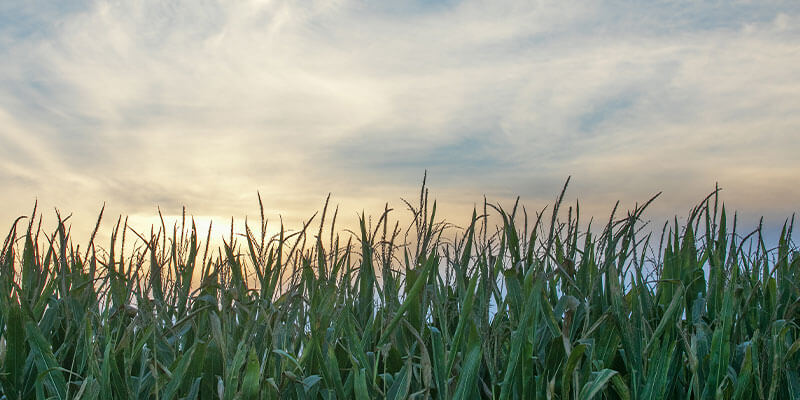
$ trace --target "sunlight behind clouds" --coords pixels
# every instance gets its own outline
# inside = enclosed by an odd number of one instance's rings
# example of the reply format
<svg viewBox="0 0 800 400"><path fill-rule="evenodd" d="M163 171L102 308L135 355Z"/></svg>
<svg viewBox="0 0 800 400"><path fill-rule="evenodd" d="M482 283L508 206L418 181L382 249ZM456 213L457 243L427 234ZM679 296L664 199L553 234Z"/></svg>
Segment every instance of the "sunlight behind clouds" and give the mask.
<svg viewBox="0 0 800 400"><path fill-rule="evenodd" d="M255 192L259 189L268 204L294 221L310 216L330 191L349 213L414 195L423 170L428 169L434 195L460 212L483 199L508 200L518 194L537 206L551 199L567 175L573 175L572 193L603 213L616 199L639 200L663 189L665 195L654 209L660 217L683 211L720 182L726 198L748 213L784 216L795 211L800 192L792 182L800 173L800 134L800 8L789 3L708 5L694 2L635 6L620 2L589 2L568 9L558 2L420 2L400 7L360 1L147 1L137 2L89 2L57 10L38 2L0 8L0 100L0 184L4 188L2 222L27 212L36 197L49 205L91 216L106 201L116 212L149 215L158 204L176 214L186 204L190 212L226 218L256 210Z"/></svg>

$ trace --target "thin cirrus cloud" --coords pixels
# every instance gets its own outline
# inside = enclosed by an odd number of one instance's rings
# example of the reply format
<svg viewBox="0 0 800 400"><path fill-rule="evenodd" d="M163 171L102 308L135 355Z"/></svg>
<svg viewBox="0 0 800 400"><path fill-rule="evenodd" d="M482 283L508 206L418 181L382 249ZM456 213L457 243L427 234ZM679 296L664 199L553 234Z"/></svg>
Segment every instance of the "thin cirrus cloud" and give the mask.
<svg viewBox="0 0 800 400"><path fill-rule="evenodd" d="M119 214L154 215L157 204L174 215L186 204L191 212L225 218L255 211L257 189L270 209L293 221L311 215L329 191L348 213L413 194L426 168L436 197L461 213L484 196L500 201L520 195L537 208L551 199L567 175L573 175L572 192L589 212L606 213L617 199L640 202L656 191L666 192L653 211L662 218L687 209L720 182L727 200L745 213L783 217L797 210L800 132L800 7L788 2L706 4L699 2L585 2L567 7L561 2L417 1L400 6L358 1L146 1L138 2L80 1L54 8L40 1L0 6L0 158L0 184L3 188L2 222L26 213L35 198L46 204L74 211L87 222L105 201Z"/></svg>

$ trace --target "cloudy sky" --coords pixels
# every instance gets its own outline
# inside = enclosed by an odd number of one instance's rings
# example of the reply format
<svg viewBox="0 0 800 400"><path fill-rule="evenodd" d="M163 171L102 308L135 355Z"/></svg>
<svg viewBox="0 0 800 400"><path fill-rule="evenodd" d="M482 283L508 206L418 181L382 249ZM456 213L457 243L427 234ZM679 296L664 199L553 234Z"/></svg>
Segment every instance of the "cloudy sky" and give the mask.
<svg viewBox="0 0 800 400"><path fill-rule="evenodd" d="M74 1L14 0L0 3L0 222L7 227L16 216L27 214L37 198L49 217L54 207L73 214L76 231L88 230L104 201L114 220L121 213L143 221L157 213L179 214L184 204L193 215L224 220L258 215L257 191L263 196L268 214L297 222L321 208L328 191L348 219L360 210L377 211L386 202L401 208L400 197L415 198L424 171L445 216L462 220L483 197L509 205L518 194L529 208L540 208L552 200L568 175L573 177L567 200L579 199L586 212L606 216L617 199L626 208L663 190L650 215L656 220L682 214L720 183L726 203L751 220L762 214L776 224L800 209L800 2L713 2L407 1L216 1L212 0Z"/></svg>

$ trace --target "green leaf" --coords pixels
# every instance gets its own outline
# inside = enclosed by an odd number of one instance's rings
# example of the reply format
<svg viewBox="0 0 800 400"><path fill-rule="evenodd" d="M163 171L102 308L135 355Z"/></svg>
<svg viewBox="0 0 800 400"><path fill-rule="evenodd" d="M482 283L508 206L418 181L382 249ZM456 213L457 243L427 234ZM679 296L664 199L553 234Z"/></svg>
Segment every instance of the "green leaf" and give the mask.
<svg viewBox="0 0 800 400"><path fill-rule="evenodd" d="M661 336L668 327L674 326L676 316L683 302L683 293L684 291L683 286L678 286L675 291L672 300L647 344L645 348L645 353L649 353L650 348L656 339L660 338Z"/></svg>
<svg viewBox="0 0 800 400"><path fill-rule="evenodd" d="M303 368L296 358L285 351L280 349L273 349L273 353L280 355L285 358L291 361L295 368L302 373L303 369Z"/></svg>
<svg viewBox="0 0 800 400"><path fill-rule="evenodd" d="M369 400L370 398L367 386L365 374L365 370L363 368L354 370L355 376L354 389L356 397L356 400Z"/></svg>
<svg viewBox="0 0 800 400"><path fill-rule="evenodd" d="M479 274L476 274L471 280L466 292L466 296L463 304L461 308L460 317L453 337L447 361L447 365L443 376L445 381L448 379L452 370L455 359L456 353L461 350L461 343L463 339L465 328L468 323L472 323L471 318L474 302L475 290L478 282Z"/></svg>
<svg viewBox="0 0 800 400"><path fill-rule="evenodd" d="M391 386L387 392L386 398L389 400L401 400L407 398L410 385L409 368L410 370L410 359L395 376Z"/></svg>
<svg viewBox="0 0 800 400"><path fill-rule="evenodd" d="M245 374L242 383L242 395L244 400L253 400L258 398L260 383L260 364L254 348L251 348L248 354L245 370Z"/></svg>
<svg viewBox="0 0 800 400"><path fill-rule="evenodd" d="M31 348L33 359L38 371L37 381L41 380L50 396L60 399L67 399L67 385L66 380L54 356L50 345L41 333L36 324L32 322L26 322L26 330L28 342Z"/></svg>
<svg viewBox="0 0 800 400"><path fill-rule="evenodd" d="M397 327L400 320L413 302L414 303L427 282L426 278L434 266L436 261L436 257L432 257L427 260L423 271L418 279L414 283L406 298L400 308L396 311L394 316L386 328L382 333L378 342L378 347L381 347L388 339Z"/></svg>
<svg viewBox="0 0 800 400"><path fill-rule="evenodd" d="M532 289L528 297L522 318L519 325L516 330L512 333L508 361L504 370L504 379L501 387L500 400L507 400L511 394L511 384L514 371L520 360L523 345L526 339L525 333L529 321L538 310L539 298L542 294L542 290L543 280L537 280Z"/></svg>
<svg viewBox="0 0 800 400"><path fill-rule="evenodd" d="M3 372L8 376L2 377L12 384L7 389L10 393L21 391L24 378L24 367L28 352L27 349L24 322L24 317L20 306L14 301L12 301L5 321L6 325L5 335L6 343L6 353L3 362Z"/></svg>
<svg viewBox="0 0 800 400"><path fill-rule="evenodd" d="M731 290L727 290L724 297L722 311L718 321L719 325L715 327L712 339L710 354L709 375L704 387L703 394L703 399L710 399L716 396L717 387L721 384L727 373L730 361L731 346L730 342L731 332L733 321L733 295Z"/></svg>
<svg viewBox="0 0 800 400"><path fill-rule="evenodd" d="M621 377L619 374L614 374L611 379L612 385L615 391L621 400L630 400L631 397L629 387Z"/></svg>
<svg viewBox="0 0 800 400"><path fill-rule="evenodd" d="M182 384L188 368L192 361L194 353L196 350L197 345L194 345L184 354L180 358L172 372L171 378L164 390L162 397L165 400L171 400L177 393Z"/></svg>
<svg viewBox="0 0 800 400"><path fill-rule="evenodd" d="M429 326L431 334L432 350L433 354L432 357L434 380L438 399L449 399L448 392L449 392L447 383L448 375L445 371L445 365L446 360L444 351L444 347L441 332L435 326Z"/></svg>
<svg viewBox="0 0 800 400"><path fill-rule="evenodd" d="M593 378L584 385L580 392L579 399L582 400L590 400L603 391L611 378L617 376L618 372L610 369L605 369L591 374Z"/></svg>
<svg viewBox="0 0 800 400"><path fill-rule="evenodd" d="M459 375L458 384L453 399L458 400L471 398L472 391L475 390L477 377L480 365L482 355L480 341L476 341L471 343L469 352L466 357L464 363L461 373Z"/></svg>
<svg viewBox="0 0 800 400"><path fill-rule="evenodd" d="M565 398L569 398L569 395L574 371L585 351L587 346L584 344L577 344L572 350L569 356L566 364L562 372L561 397Z"/></svg>

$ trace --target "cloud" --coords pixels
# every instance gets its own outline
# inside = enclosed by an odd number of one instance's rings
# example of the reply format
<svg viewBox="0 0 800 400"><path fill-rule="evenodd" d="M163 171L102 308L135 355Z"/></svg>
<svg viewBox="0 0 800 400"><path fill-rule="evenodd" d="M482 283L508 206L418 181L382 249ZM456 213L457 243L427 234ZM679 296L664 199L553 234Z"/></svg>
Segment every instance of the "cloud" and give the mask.
<svg viewBox="0 0 800 400"><path fill-rule="evenodd" d="M356 1L147 1L137 2L73 2L59 9L37 2L0 7L0 89L0 183L14 194L2 221L23 212L34 196L78 210L94 210L106 200L123 213L151 214L157 203L174 210L187 203L195 213L227 217L255 209L255 190L260 190L270 206L296 218L309 215L328 191L358 210L413 194L424 169L443 201L467 207L485 194L505 199L518 194L533 202L549 201L567 175L573 175L574 193L603 210L618 198L634 200L661 190L676 194L666 199L659 213L667 215L688 207L720 181L734 201L754 213L779 214L794 211L800 194L790 183L800 172L798 128L800 124L800 7L789 3L670 3L586 2L568 8L559 2L420 1L402 6Z"/></svg>

